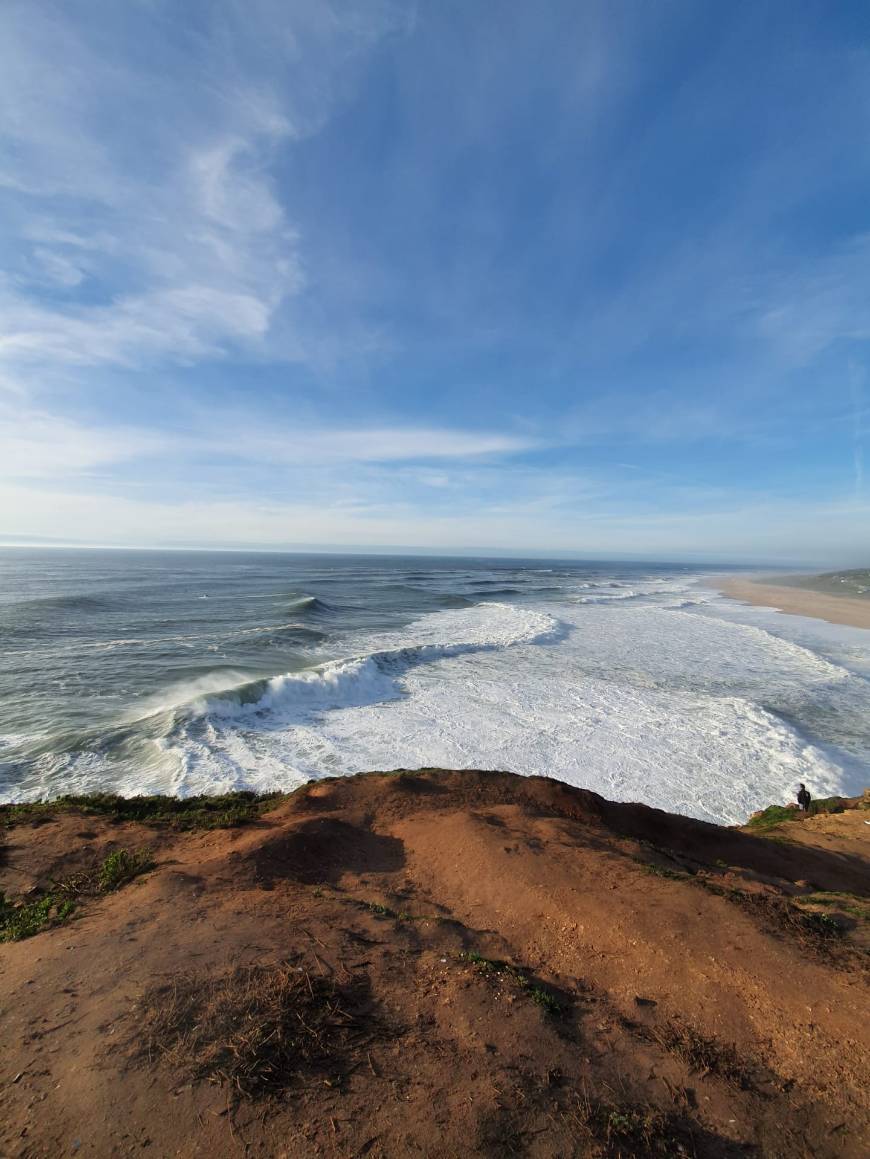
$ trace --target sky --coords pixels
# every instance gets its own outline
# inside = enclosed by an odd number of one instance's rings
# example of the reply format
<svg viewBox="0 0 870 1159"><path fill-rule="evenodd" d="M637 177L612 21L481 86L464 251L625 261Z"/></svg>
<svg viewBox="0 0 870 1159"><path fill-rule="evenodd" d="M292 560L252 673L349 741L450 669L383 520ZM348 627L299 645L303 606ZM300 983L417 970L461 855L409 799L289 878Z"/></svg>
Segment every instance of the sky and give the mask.
<svg viewBox="0 0 870 1159"><path fill-rule="evenodd" d="M418 0L3 0L0 4L0 543L256 548L348 548L866 565L870 560L870 7L862 0L657 0Z"/></svg>

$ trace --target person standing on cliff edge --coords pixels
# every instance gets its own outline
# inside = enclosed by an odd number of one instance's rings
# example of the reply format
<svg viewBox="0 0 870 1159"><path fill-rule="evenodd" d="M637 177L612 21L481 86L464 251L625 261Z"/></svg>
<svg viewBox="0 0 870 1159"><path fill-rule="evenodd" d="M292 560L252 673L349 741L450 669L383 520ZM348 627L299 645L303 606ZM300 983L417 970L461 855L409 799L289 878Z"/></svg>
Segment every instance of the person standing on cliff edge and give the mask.
<svg viewBox="0 0 870 1159"><path fill-rule="evenodd" d="M797 800L800 810L808 813L811 800L811 795L803 783L801 783L797 795Z"/></svg>

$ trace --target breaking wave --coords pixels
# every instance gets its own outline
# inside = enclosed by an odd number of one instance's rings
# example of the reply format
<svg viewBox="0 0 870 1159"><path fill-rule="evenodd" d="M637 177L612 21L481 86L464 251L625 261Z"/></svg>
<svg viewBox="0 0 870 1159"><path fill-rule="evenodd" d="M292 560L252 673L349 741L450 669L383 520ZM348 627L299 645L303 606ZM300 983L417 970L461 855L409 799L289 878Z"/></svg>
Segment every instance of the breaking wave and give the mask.
<svg viewBox="0 0 870 1159"><path fill-rule="evenodd" d="M558 638L561 623L550 615L495 603L478 604L471 613L444 611L425 616L397 635L380 639L386 645L363 655L330 661L314 668L246 682L199 699L186 710L191 719L205 716L224 721L275 718L286 724L290 719L335 708L358 707L402 696L401 678L417 666L460 655L501 650L520 643L541 643Z"/></svg>

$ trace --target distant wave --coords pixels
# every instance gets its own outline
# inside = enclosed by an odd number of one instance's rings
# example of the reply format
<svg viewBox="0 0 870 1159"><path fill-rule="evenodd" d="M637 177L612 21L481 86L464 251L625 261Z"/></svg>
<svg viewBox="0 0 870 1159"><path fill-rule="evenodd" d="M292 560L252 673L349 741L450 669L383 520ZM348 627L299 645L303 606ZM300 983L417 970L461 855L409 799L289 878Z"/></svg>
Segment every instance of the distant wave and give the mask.
<svg viewBox="0 0 870 1159"><path fill-rule="evenodd" d="M96 613L111 610L117 606L117 602L109 597L83 594L75 595L61 595L32 598L7 605L3 610L10 609L16 612L24 610L31 611L64 612L68 611Z"/></svg>
<svg viewBox="0 0 870 1159"><path fill-rule="evenodd" d="M303 594L287 601L284 606L292 613L303 615L320 616L329 615L341 610L341 606L333 604L309 594Z"/></svg>
<svg viewBox="0 0 870 1159"><path fill-rule="evenodd" d="M284 624L261 626L236 630L227 634L229 639L237 639L243 637L261 637L268 641L277 636L297 638L302 641L315 642L322 641L328 638L328 633L302 623L289 622Z"/></svg>

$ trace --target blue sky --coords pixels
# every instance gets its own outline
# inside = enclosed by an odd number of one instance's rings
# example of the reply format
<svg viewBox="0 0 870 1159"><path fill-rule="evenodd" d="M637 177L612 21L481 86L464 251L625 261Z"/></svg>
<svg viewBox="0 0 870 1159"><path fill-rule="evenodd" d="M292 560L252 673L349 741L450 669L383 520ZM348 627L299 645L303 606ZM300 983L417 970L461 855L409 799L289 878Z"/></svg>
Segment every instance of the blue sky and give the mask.
<svg viewBox="0 0 870 1159"><path fill-rule="evenodd" d="M870 555L870 495L863 465L870 417L870 7L863 3L541 0L331 3L312 0L8 0L0 8L0 537L3 541L175 546L408 548L859 564Z"/></svg>

